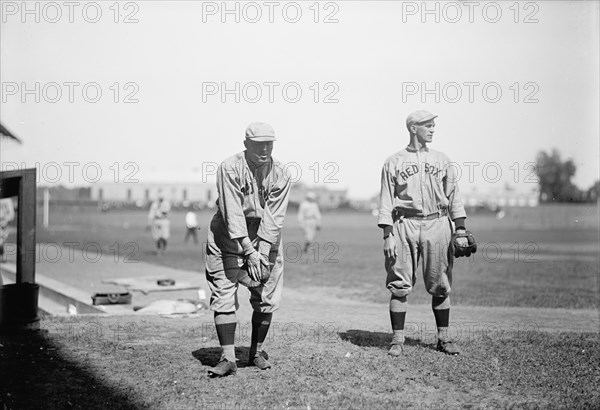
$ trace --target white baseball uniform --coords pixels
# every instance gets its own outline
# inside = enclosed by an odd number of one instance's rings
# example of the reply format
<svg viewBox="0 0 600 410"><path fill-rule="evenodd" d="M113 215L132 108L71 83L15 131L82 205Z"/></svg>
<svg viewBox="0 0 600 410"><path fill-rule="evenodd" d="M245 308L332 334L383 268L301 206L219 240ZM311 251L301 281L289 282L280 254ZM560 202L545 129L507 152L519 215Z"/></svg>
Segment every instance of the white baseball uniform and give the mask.
<svg viewBox="0 0 600 410"><path fill-rule="evenodd" d="M211 222L208 232L208 241L206 251L206 276L211 292L210 308L218 312L233 312L238 309L237 290L240 270L244 263L244 251L237 238L249 237L256 248L258 237L272 244L268 260L274 264L269 280L261 286L250 288L251 296L250 302L254 310L264 313L270 313L278 309L282 291L284 259L281 232L287 207L291 183L289 175L275 159L269 164L253 169L246 160L244 151L223 161L217 171L218 209Z"/></svg>
<svg viewBox="0 0 600 410"><path fill-rule="evenodd" d="M321 215L318 204L313 201L305 200L299 205L298 216L298 220L299 224L302 228L304 233L304 237L305 241L309 242L313 241L316 234L316 230L320 227L321 223Z"/></svg>
<svg viewBox="0 0 600 410"><path fill-rule="evenodd" d="M416 281L416 275L419 259L423 259L423 276L428 293L439 297L446 296L451 290L453 257L448 250L452 232L451 220L467 217L458 192L456 167L445 154L427 147L415 150L408 147L386 159L382 172L378 226L392 225L399 256L395 259L386 259L387 286L393 295L400 297L408 295Z"/></svg>
<svg viewBox="0 0 600 410"><path fill-rule="evenodd" d="M151 225L151 229L153 240L157 241L160 239L170 239L170 222L168 217L171 207L169 201L165 200L161 201L157 200L152 203L149 211L148 218Z"/></svg>

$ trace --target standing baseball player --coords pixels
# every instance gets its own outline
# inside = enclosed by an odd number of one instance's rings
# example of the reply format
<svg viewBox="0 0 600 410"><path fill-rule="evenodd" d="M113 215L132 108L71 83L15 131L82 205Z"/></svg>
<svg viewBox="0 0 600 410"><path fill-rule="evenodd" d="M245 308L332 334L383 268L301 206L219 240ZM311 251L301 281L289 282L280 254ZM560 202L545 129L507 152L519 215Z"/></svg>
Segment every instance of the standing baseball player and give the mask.
<svg viewBox="0 0 600 410"><path fill-rule="evenodd" d="M271 367L267 354L262 347L271 323L273 312L278 309L282 292L284 259L281 235L291 184L289 176L271 155L275 138L273 127L265 123L251 123L247 129L244 143L246 150L223 161L217 171L218 209L210 224L206 254L206 276L211 293L210 307L213 311L217 335L222 349L221 361L209 371L209 376L217 377L235 374L237 370L234 341L237 320L236 312L239 307L237 293L240 277L246 274L253 280L260 282L260 286L250 287L250 302L253 310L251 343L248 364L263 370Z"/></svg>
<svg viewBox="0 0 600 410"><path fill-rule="evenodd" d="M167 246L167 242L170 237L170 227L169 214L171 207L169 201L164 198L162 192L159 192L158 197L151 205L148 217L148 222L151 228L152 237L156 244L158 253L165 253Z"/></svg>
<svg viewBox="0 0 600 410"><path fill-rule="evenodd" d="M300 203L298 211L298 222L303 231L305 244L304 247L304 253L308 252L309 248L314 240L317 230L320 230L321 226L321 215L317 201L317 198L314 192L309 191L306 195L306 199Z"/></svg>
<svg viewBox="0 0 600 410"><path fill-rule="evenodd" d="M455 170L446 154L427 148L434 134L436 116L427 111L415 111L408 116L406 123L410 136L409 146L385 160L382 172L378 226L383 229L385 264L387 275L386 284L391 293L390 312L393 335L389 355L400 356L404 350L404 327L407 308L407 299L416 281L418 265L421 261L424 282L427 292L432 295L432 306L437 328L437 350L452 355L460 354L460 349L448 337L452 269L454 256L467 256L476 250L472 236L465 229L466 214L459 195ZM458 233L453 235L452 220Z"/></svg>
<svg viewBox="0 0 600 410"><path fill-rule="evenodd" d="M187 243L188 239L190 236L193 238L194 244L198 244L197 234L197 230L200 229L197 216L195 212L191 208L186 214L185 218L186 232L184 240L184 243Z"/></svg>

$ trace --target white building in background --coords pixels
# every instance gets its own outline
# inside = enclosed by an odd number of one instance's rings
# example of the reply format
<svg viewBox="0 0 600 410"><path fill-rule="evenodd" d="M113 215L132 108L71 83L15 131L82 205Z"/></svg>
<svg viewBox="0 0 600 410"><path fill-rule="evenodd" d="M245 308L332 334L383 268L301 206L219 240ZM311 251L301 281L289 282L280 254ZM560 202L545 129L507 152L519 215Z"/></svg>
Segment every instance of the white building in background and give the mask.
<svg viewBox="0 0 600 410"><path fill-rule="evenodd" d="M156 198L160 192L175 205L185 205L189 203L212 207L214 206L217 196L216 188L215 184L186 182L175 182L171 183L165 182L138 182L134 183L97 183L91 185L90 199L102 202L120 202L135 203L139 206L143 206L151 202Z"/></svg>
<svg viewBox="0 0 600 410"><path fill-rule="evenodd" d="M318 205L323 209L334 209L346 204L348 201L346 189L332 189L327 186L323 185L314 186L310 187L300 182L299 182L292 185L290 192L289 202L294 205L298 205L305 199L307 191L313 192L316 196Z"/></svg>
<svg viewBox="0 0 600 410"><path fill-rule="evenodd" d="M214 207L217 196L217 190L214 183L177 182L170 183L158 182L114 183L107 182L90 184L90 199L94 201L125 203L134 203L139 206L144 206L153 201L158 195L159 191L176 206L181 205L196 204L200 206ZM305 198L306 192L311 191L317 195L319 205L324 209L331 209L336 208L347 201L346 190L336 190L321 186L309 188L299 183L292 186L290 196L290 204L298 204Z"/></svg>
<svg viewBox="0 0 600 410"><path fill-rule="evenodd" d="M466 206L473 207L484 206L492 209L496 209L510 207L535 207L539 205L539 188L537 184L528 191L518 191L506 187L501 190L486 192L473 191L467 192L461 192L463 202Z"/></svg>

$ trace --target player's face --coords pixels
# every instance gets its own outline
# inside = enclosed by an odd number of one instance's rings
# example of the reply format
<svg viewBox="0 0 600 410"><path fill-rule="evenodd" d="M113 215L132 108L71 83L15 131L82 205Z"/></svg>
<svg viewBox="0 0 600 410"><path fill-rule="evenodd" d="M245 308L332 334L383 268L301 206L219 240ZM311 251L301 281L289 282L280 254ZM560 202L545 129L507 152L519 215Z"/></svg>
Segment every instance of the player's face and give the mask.
<svg viewBox="0 0 600 410"><path fill-rule="evenodd" d="M417 136L418 141L423 144L424 143L431 143L433 135L435 131L435 124L434 119L421 124L415 124L415 132Z"/></svg>
<svg viewBox="0 0 600 410"><path fill-rule="evenodd" d="M273 148L273 141L269 141L261 142L249 140L245 140L244 142L247 150L247 154L251 162L257 164L263 164L267 163L271 160L271 156Z"/></svg>

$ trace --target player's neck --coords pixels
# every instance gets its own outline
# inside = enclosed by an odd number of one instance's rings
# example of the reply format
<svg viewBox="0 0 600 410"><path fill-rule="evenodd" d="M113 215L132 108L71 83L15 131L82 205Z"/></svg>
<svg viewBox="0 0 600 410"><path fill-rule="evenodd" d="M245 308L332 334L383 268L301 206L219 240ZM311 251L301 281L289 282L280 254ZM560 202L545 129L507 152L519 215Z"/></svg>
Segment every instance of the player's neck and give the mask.
<svg viewBox="0 0 600 410"><path fill-rule="evenodd" d="M257 170L259 168L267 166L268 168L271 164L272 160L272 157L268 162L264 163L261 163L253 162L251 156L246 154L245 155L246 163L248 164L249 168L253 171Z"/></svg>
<svg viewBox="0 0 600 410"><path fill-rule="evenodd" d="M412 136L409 144L408 147L410 150L419 151L423 149L427 149L427 145L424 141L423 143L419 141L416 137L417 136Z"/></svg>

